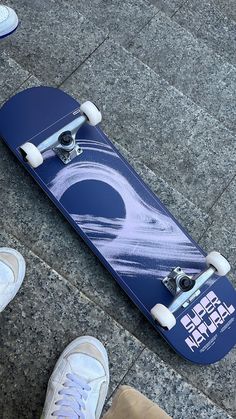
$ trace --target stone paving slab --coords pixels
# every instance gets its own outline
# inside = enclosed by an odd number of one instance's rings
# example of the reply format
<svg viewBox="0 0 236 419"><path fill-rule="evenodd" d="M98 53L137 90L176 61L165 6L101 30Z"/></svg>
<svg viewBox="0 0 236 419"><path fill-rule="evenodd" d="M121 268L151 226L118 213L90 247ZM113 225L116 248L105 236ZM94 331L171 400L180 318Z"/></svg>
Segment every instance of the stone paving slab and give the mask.
<svg viewBox="0 0 236 419"><path fill-rule="evenodd" d="M216 23L218 19L222 16L222 12L217 6L215 0L203 0L199 1L191 0L186 0L182 5L180 9L172 16L174 20L178 22L182 26L186 27L192 34L196 35L201 26L205 26L212 22Z"/></svg>
<svg viewBox="0 0 236 419"><path fill-rule="evenodd" d="M186 0L148 0L160 10L164 12L168 15L171 16L181 9L182 5L184 4Z"/></svg>
<svg viewBox="0 0 236 419"><path fill-rule="evenodd" d="M1 51L0 60L0 105L17 90L18 87L28 79L29 75L28 71L21 68L19 64L15 62L12 58L5 53Z"/></svg>
<svg viewBox="0 0 236 419"><path fill-rule="evenodd" d="M164 14L160 13L147 25L129 45L130 51L170 83L213 116L223 122L225 126L232 130L236 129L235 117L236 109L235 103L236 81L236 69L223 58L210 49L200 40L199 40Z"/></svg>
<svg viewBox="0 0 236 419"><path fill-rule="evenodd" d="M235 103L236 91L236 72L233 67L225 76L219 84L217 89L220 91L219 100L216 96L216 101L218 101L218 110L215 115L218 120L220 121L232 131L236 132L236 107Z"/></svg>
<svg viewBox="0 0 236 419"><path fill-rule="evenodd" d="M107 40L61 87L79 99L89 98L97 103L102 110L104 117L102 126L107 134L129 151L134 157L138 159L199 207L206 211L210 208L232 178L235 172L235 138L230 132L205 113L198 107L147 67L121 47Z"/></svg>
<svg viewBox="0 0 236 419"><path fill-rule="evenodd" d="M216 203L210 212L211 224L206 230L201 238L200 243L204 248L209 249L216 248L229 259L232 267L232 271L231 278L236 288L236 203L235 199L236 191L236 178L235 178L226 189L220 198Z"/></svg>
<svg viewBox="0 0 236 419"><path fill-rule="evenodd" d="M214 364L206 366L195 365L186 361L178 356L161 337L160 337L146 320L143 317L138 325L137 323L134 334L150 350L163 360L165 364L170 366L176 371L188 382L201 391L216 404L227 411L234 417L236 416L236 387L235 380L236 358L236 347L222 360Z"/></svg>
<svg viewBox="0 0 236 419"><path fill-rule="evenodd" d="M176 21L205 42L212 49L223 57L227 61L236 67L235 47L236 48L235 32L236 28L236 6L228 3L228 6L224 6L224 2L221 2L221 7L219 7L219 1L211 1L205 0L197 3L195 0L188 0L178 12L173 17ZM228 16L226 15L228 9Z"/></svg>
<svg viewBox="0 0 236 419"><path fill-rule="evenodd" d="M191 34L163 13L156 15L130 43L128 47L131 51L134 54L141 60L151 68L155 70L159 75L165 78L168 82L173 84L175 79L176 73L178 73L181 63L186 60L184 54L186 49L190 56L190 53L197 43L197 42Z"/></svg>
<svg viewBox="0 0 236 419"><path fill-rule="evenodd" d="M56 85L60 83L69 75L102 43L106 36L106 32L98 28L91 22L80 14L78 10L74 5L70 3L70 7L62 2L51 0L49 5L48 1L44 0L34 0L31 2L19 0L14 0L14 6L19 16L21 23L16 33L4 41L3 47L10 55L15 60L24 68L44 81L49 84Z"/></svg>
<svg viewBox="0 0 236 419"><path fill-rule="evenodd" d="M230 63L235 67L236 65L236 59L235 55L236 43L235 35L236 27L236 22L230 18L226 16L222 16L216 21L211 21L206 25L202 25L199 29L197 33L198 38L202 39L206 43L226 60Z"/></svg>
<svg viewBox="0 0 236 419"><path fill-rule="evenodd" d="M108 31L109 35L115 38L117 42L125 44L140 31L142 27L146 25L153 16L158 13L158 9L152 6L148 0L122 0L124 1L116 0L109 1L105 0L74 0L73 4L80 13L92 22L98 27L107 32ZM64 3L71 6L71 0L63 0Z"/></svg>
<svg viewBox="0 0 236 419"><path fill-rule="evenodd" d="M125 377L122 384L127 384L136 388L157 403L170 415L175 419L191 418L206 419L225 419L231 417L222 409L213 403L191 385L186 383L180 375L173 369L168 366L156 355L149 350L145 349L135 364Z"/></svg>
<svg viewBox="0 0 236 419"><path fill-rule="evenodd" d="M1 360L0 364L1 388L0 410L2 419L24 418L29 419L39 417L43 406L47 383L56 361L67 344L77 337L86 334L94 336L100 339L106 347L109 357L111 378L110 395L115 389L143 349L143 345L139 342L113 320L99 307L95 305L74 287L19 242L2 230L0 234L0 246L14 247L24 255L27 265L26 277L21 288L14 301L1 313L0 330L0 344Z"/></svg>
<svg viewBox="0 0 236 419"><path fill-rule="evenodd" d="M223 13L236 21L236 5L235 0L214 0L214 2L218 9L220 9Z"/></svg>

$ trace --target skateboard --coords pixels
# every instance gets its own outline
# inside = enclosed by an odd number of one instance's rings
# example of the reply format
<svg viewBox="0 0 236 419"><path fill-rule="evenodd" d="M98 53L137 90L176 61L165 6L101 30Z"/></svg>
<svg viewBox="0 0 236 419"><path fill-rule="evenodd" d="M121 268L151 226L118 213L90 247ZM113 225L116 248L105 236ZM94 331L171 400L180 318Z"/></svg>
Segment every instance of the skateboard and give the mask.
<svg viewBox="0 0 236 419"><path fill-rule="evenodd" d="M230 269L229 263L220 253L213 251L207 255L190 236L143 181L98 126L101 120L101 113L93 103L87 101L80 105L77 101L61 90L49 87L34 87L18 93L2 106L0 113L0 136L17 158L58 208L148 320L178 354L193 363L202 364L214 363L224 357L236 343L236 291L226 276Z"/></svg>

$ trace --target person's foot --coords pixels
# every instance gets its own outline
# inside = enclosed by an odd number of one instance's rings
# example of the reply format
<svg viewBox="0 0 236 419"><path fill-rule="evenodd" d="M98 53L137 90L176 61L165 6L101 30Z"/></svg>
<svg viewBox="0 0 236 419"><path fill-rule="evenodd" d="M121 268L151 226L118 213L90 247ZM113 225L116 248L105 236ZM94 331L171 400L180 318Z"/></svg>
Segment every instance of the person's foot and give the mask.
<svg viewBox="0 0 236 419"><path fill-rule="evenodd" d="M7 6L1 5L0 6L0 39L9 35L16 30L16 29L18 25L18 19L17 15L13 9Z"/></svg>
<svg viewBox="0 0 236 419"><path fill-rule="evenodd" d="M9 248L0 248L0 312L4 310L4 309L15 296L17 293L21 285L25 275L25 262L23 256L17 251L13 249Z"/></svg>
<svg viewBox="0 0 236 419"><path fill-rule="evenodd" d="M57 362L48 384L47 394L42 416L42 419L48 419L53 417L71 419L99 419L105 402L109 384L109 370L107 353L102 343L95 338L89 336L85 336L76 339L67 346Z"/></svg>

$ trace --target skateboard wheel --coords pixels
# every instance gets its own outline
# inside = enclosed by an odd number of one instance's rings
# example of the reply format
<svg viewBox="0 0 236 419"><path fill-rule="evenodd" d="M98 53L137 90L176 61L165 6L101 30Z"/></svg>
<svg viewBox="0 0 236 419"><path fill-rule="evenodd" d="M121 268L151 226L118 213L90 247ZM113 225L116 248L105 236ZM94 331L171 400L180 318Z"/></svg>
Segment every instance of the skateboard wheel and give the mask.
<svg viewBox="0 0 236 419"><path fill-rule="evenodd" d="M101 122L102 118L101 112L98 109L92 102L88 101L87 101L80 105L80 112L86 116L90 125L95 126Z"/></svg>
<svg viewBox="0 0 236 419"><path fill-rule="evenodd" d="M228 274L231 268L229 263L226 258L219 253L220 252L212 251L206 257L206 262L208 266L213 266L216 270L216 274L220 276L224 276Z"/></svg>
<svg viewBox="0 0 236 419"><path fill-rule="evenodd" d="M35 145L29 142L27 142L20 147L20 151L24 159L29 163L31 167L36 168L42 164L43 163L43 159L42 155L38 149Z"/></svg>
<svg viewBox="0 0 236 419"><path fill-rule="evenodd" d="M165 306L161 304L156 304L151 310L151 314L154 319L155 320L163 327L168 329L169 330L173 328L176 324L176 319L172 312Z"/></svg>

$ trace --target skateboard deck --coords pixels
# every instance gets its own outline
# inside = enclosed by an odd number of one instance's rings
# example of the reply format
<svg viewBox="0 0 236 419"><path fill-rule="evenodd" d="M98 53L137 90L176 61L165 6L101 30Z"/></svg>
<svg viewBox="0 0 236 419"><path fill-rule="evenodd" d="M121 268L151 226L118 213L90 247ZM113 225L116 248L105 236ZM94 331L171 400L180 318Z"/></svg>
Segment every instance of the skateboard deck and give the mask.
<svg viewBox="0 0 236 419"><path fill-rule="evenodd" d="M83 152L66 165L58 157L52 150L45 151L43 164L34 170L25 162L18 148L27 141L37 145L79 116L79 103L67 94L58 89L47 87L34 87L19 93L3 105L0 111L0 136L18 159L58 208L148 320L178 354L194 363L203 364L213 363L224 357L236 343L236 292L227 277L212 276L201 288L200 293L188 306L179 308L175 314L177 324L170 330L164 329L154 320L149 311L157 302L169 306L174 298L162 282L163 278L178 265L189 275L195 275L206 268L204 252L153 193L119 152L99 127L93 127L86 123L77 131L76 138Z"/></svg>

